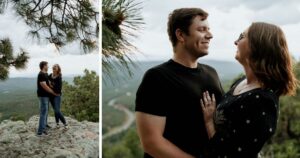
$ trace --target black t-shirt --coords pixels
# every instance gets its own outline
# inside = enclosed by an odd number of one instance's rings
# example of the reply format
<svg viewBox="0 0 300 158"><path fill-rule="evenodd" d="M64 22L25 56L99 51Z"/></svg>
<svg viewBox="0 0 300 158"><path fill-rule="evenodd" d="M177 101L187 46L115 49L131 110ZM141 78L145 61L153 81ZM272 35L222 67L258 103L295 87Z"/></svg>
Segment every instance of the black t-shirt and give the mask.
<svg viewBox="0 0 300 158"><path fill-rule="evenodd" d="M170 60L162 64L149 69L145 74L136 94L136 111L138 111L154 115L162 116L166 117L166 121L165 130L163 136L182 150L194 156L199 157L205 154L207 150L205 149L208 145L208 138L203 119L202 108L201 110L200 102L203 92L207 90L211 93L215 94L217 102L220 102L223 94L224 93L218 76L215 70L210 66L199 63L197 68L188 68L172 60ZM145 152L144 157L147 158L152 157Z"/></svg>
<svg viewBox="0 0 300 158"><path fill-rule="evenodd" d="M257 88L238 95L233 95L233 92L236 87L246 77L243 77L234 83L230 91L224 95L224 98L217 107L216 113L214 121L215 121L216 132L210 141L210 145L211 153L210 158L226 157L231 158L257 158L259 153L266 141L274 134L276 130L279 111L279 98L273 89L267 89Z"/></svg>
<svg viewBox="0 0 300 158"><path fill-rule="evenodd" d="M46 83L49 87L49 82L48 75L47 73L39 72L37 82L37 93L38 97L49 97L50 94L40 85L40 82L46 82Z"/></svg>
<svg viewBox="0 0 300 158"><path fill-rule="evenodd" d="M60 76L58 76L54 78L53 79L52 74L49 75L49 80L52 86L53 91L58 94L61 94L62 86L62 77Z"/></svg>

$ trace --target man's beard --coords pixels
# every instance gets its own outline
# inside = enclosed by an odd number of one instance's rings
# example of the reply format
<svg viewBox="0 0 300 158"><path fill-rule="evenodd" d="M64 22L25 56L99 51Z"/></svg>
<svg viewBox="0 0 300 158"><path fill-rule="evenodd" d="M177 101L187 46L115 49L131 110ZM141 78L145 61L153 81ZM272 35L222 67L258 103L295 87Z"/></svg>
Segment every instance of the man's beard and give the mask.
<svg viewBox="0 0 300 158"><path fill-rule="evenodd" d="M198 58L208 55L208 51L204 52L205 51L199 51L192 48L193 49L188 49L188 53L189 52L192 57L193 55L193 57L198 59Z"/></svg>

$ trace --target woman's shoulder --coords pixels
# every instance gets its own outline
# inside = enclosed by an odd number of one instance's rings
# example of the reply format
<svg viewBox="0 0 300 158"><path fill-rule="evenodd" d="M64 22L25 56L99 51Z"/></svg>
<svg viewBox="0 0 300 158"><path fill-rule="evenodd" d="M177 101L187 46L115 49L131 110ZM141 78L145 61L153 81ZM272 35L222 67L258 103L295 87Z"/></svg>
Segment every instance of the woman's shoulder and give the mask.
<svg viewBox="0 0 300 158"><path fill-rule="evenodd" d="M253 104L255 104L251 106L263 106L267 107L271 105L273 108L275 104L276 109L278 109L279 102L279 98L275 93L273 90L269 89L264 89L260 88L258 89L251 91L253 92L248 92L247 96L246 94L244 99L245 101L245 103Z"/></svg>
<svg viewBox="0 0 300 158"><path fill-rule="evenodd" d="M58 75L57 78L58 80L62 80L62 75Z"/></svg>

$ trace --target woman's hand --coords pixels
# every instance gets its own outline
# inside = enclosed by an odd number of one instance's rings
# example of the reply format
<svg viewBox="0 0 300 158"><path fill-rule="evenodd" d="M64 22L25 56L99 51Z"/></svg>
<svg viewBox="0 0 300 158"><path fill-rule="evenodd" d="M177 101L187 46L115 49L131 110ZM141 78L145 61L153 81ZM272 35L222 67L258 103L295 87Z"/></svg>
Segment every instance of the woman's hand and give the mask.
<svg viewBox="0 0 300 158"><path fill-rule="evenodd" d="M207 91L203 93L203 99L200 99L200 101L203 113L205 125L208 133L209 138L213 137L213 136L215 133L215 129L213 119L214 114L216 110L216 103L215 96L213 93L211 98L210 95L208 91Z"/></svg>

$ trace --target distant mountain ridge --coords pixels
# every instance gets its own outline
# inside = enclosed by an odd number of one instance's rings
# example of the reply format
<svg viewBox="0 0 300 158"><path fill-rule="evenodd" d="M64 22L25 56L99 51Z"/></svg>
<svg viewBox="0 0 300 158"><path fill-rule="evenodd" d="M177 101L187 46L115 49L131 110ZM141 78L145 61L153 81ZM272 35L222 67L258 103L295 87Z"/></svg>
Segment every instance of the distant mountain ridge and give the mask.
<svg viewBox="0 0 300 158"><path fill-rule="evenodd" d="M17 78L9 78L9 79L4 81L0 81L0 94L6 91L10 91L25 90L35 90L37 86L36 84L37 80L36 78L28 77L19 77ZM73 77L65 77L62 79L68 82L72 82L73 81Z"/></svg>
<svg viewBox="0 0 300 158"><path fill-rule="evenodd" d="M4 81L0 81L0 122L3 120L7 119L18 120L27 120L33 115L38 114L39 110L37 94L36 95L37 87L37 82L36 78L26 78L22 77L24 78L8 78L10 79ZM66 82L72 83L73 79L73 78L68 77L64 77L63 80L68 81Z"/></svg>
<svg viewBox="0 0 300 158"><path fill-rule="evenodd" d="M169 60L164 60L159 61L149 61L135 62L135 65L130 64L129 66L133 75L129 77L126 69L121 67L116 70L112 71L114 73L110 76L106 76L108 75L103 74L103 81L105 82L103 85L104 88L114 86L114 82L113 84L112 82L114 79L117 84L117 85L124 84L128 82L129 81L140 81L146 70L150 69L150 68L168 61ZM210 60L200 60L197 62L202 63L208 65L214 68L217 72L221 80L222 81L226 81L231 80L243 72L243 68L242 67L239 63L235 62L226 61Z"/></svg>

